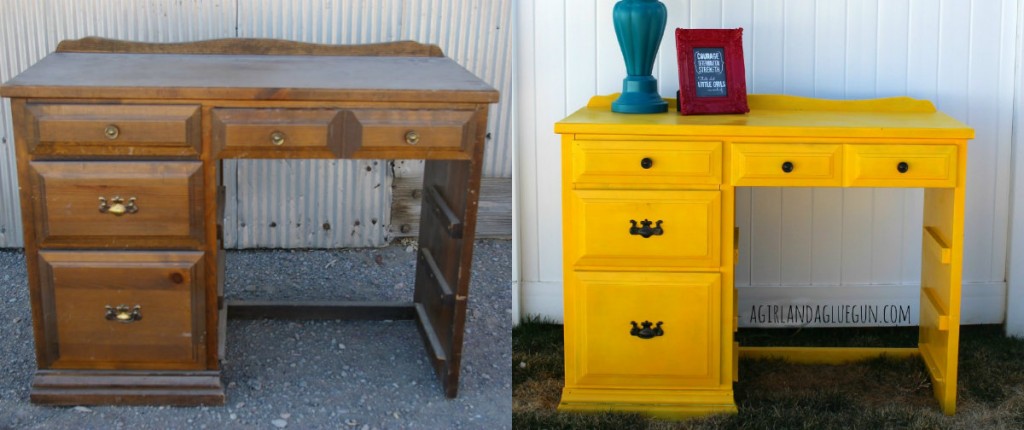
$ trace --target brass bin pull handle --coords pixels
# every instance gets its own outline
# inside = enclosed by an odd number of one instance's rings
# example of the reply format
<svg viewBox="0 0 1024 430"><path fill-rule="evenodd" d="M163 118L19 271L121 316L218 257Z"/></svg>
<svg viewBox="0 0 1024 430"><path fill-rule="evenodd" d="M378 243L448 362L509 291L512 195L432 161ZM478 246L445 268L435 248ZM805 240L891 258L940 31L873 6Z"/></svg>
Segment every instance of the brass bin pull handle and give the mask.
<svg viewBox="0 0 1024 430"><path fill-rule="evenodd" d="M119 137L120 129L115 125L111 124L104 127L104 133L105 137L111 140L115 140Z"/></svg>
<svg viewBox="0 0 1024 430"><path fill-rule="evenodd" d="M130 197L127 203L119 196L115 196L111 198L109 204L106 198L101 196L99 199L99 213L109 213L118 216L126 214L133 214L138 212L139 208L136 203L136 197Z"/></svg>
<svg viewBox="0 0 1024 430"><path fill-rule="evenodd" d="M276 146L280 146L284 144L286 136L283 132L279 131L275 131L270 134L270 139L272 144Z"/></svg>
<svg viewBox="0 0 1024 430"><path fill-rule="evenodd" d="M412 130L413 131L408 131L405 135L405 139L406 143L410 145L414 145L418 144L420 140L420 136L419 135L416 131Z"/></svg>
<svg viewBox="0 0 1024 430"><path fill-rule="evenodd" d="M109 305L105 306L106 313L104 318L108 320L126 324L141 320L142 318L140 305L135 305L132 309L127 305L122 304L115 307Z"/></svg>
<svg viewBox="0 0 1024 430"><path fill-rule="evenodd" d="M631 336L639 337L641 339L652 339L652 338L665 335L661 327L664 322L658 321L655 327L652 327L653 323L645 320L639 326L635 321L631 321L632 328L630 331Z"/></svg>

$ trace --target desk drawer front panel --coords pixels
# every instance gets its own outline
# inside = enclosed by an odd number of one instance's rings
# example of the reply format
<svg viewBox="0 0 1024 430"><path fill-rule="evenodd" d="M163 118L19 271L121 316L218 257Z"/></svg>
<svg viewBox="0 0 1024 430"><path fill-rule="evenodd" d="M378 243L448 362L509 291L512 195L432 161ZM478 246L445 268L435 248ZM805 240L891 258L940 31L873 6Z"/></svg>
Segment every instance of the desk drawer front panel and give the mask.
<svg viewBox="0 0 1024 430"><path fill-rule="evenodd" d="M100 105L78 104L30 104L26 108L30 121L29 134L35 133L27 137L29 151L38 156L178 156L197 157L201 151L200 111L198 106L190 105Z"/></svg>
<svg viewBox="0 0 1024 430"><path fill-rule="evenodd" d="M690 267L705 268L718 268L720 261L721 196L719 191L644 191L581 190L573 192L574 225L565 226L576 230L576 264L577 269L615 267L639 267L653 270Z"/></svg>
<svg viewBox="0 0 1024 430"><path fill-rule="evenodd" d="M707 184L712 185L721 184L722 142L686 142L680 141L666 142L614 141L576 141L573 150L573 163L574 181L577 185L588 184L607 187L647 187L659 185Z"/></svg>
<svg viewBox="0 0 1024 430"><path fill-rule="evenodd" d="M846 185L851 186L880 187L955 187L957 175L957 147L953 145L865 145L847 144L845 152L846 165L845 169Z"/></svg>
<svg viewBox="0 0 1024 430"><path fill-rule="evenodd" d="M345 156L352 158L412 158L435 159L471 159L476 131L476 124L479 111L469 110L390 110L357 109L346 112L344 125L345 131Z"/></svg>
<svg viewBox="0 0 1024 430"><path fill-rule="evenodd" d="M842 167L842 145L836 144L765 144L737 143L732 145L731 182L737 186L842 186L842 178L840 171Z"/></svg>
<svg viewBox="0 0 1024 430"><path fill-rule="evenodd" d="M575 374L571 375L579 385L662 387L711 386L719 384L720 335L721 279L718 273L635 273L575 272L575 297L570 306L575 306ZM651 324L645 332L645 321ZM637 331L631 325L637 323Z"/></svg>
<svg viewBox="0 0 1024 430"><path fill-rule="evenodd" d="M203 252L107 252L41 251L39 257L40 267L49 363L51 368L94 368L117 369L145 368L182 369L200 368L204 352Z"/></svg>
<svg viewBox="0 0 1024 430"><path fill-rule="evenodd" d="M339 110L331 109L271 109L213 109L212 114L213 141L215 149L221 156L239 158L335 158L341 156L342 141L342 117Z"/></svg>
<svg viewBox="0 0 1024 430"><path fill-rule="evenodd" d="M199 247L203 242L202 168L200 162L34 162L30 165L36 217L36 235L40 246L80 247Z"/></svg>

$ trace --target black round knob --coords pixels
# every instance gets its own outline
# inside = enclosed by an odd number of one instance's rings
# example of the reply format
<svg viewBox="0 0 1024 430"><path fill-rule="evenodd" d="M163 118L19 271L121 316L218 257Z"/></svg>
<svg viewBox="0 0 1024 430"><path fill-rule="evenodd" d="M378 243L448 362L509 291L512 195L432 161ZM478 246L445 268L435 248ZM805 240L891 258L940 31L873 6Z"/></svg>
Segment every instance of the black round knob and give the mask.
<svg viewBox="0 0 1024 430"><path fill-rule="evenodd" d="M781 167L783 172L788 173L792 172L794 168L794 167L793 163L789 161L785 161L782 165Z"/></svg>
<svg viewBox="0 0 1024 430"><path fill-rule="evenodd" d="M641 160L640 164L643 169L650 169L653 165L653 160L649 158L646 157Z"/></svg>
<svg viewBox="0 0 1024 430"><path fill-rule="evenodd" d="M900 161L897 166L897 171L902 174L902 173L906 173L909 169L909 164L906 162Z"/></svg>

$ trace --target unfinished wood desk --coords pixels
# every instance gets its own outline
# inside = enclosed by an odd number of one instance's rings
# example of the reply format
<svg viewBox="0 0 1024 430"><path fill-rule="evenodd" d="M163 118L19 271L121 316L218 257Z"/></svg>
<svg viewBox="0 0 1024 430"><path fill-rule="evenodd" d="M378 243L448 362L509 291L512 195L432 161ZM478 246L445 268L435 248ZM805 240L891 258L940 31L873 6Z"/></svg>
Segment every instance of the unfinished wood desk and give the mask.
<svg viewBox="0 0 1024 430"><path fill-rule="evenodd" d="M488 105L498 100L498 92L449 59L435 46L409 42L356 46L328 46L264 40L223 40L181 44L140 44L91 38L62 42L55 52L0 87L0 95L12 98L26 253L38 369L32 383L31 401L54 404L223 404L224 394L220 369L226 315L272 315L307 318L415 319L446 396L454 397L457 391ZM223 197L221 158L327 158L426 159L414 299L409 303L225 303L222 291L224 263L221 243Z"/></svg>
<svg viewBox="0 0 1024 430"><path fill-rule="evenodd" d="M563 244L565 347L565 384L559 408L565 410L637 410L669 417L736 411L732 390L739 356L776 356L803 362L839 362L886 354L898 356L919 355L926 363L940 408L948 415L955 412L961 285L963 219L967 142L975 133L967 126L939 112L929 102L905 98L858 101L830 101L794 97L750 95L748 115L681 116L671 110L666 114L628 115L611 113L609 106L616 96L592 98L589 105L554 125L562 136ZM733 341L738 325L734 275L739 233L734 227L735 190L737 186L812 187L925 187L919 346L915 348L744 348Z"/></svg>

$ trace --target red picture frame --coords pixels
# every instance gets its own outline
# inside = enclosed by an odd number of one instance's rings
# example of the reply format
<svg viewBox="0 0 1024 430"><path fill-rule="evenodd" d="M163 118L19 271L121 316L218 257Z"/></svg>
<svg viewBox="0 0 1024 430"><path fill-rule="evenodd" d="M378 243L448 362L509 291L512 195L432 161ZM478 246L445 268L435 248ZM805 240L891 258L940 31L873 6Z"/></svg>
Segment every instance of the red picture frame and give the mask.
<svg viewBox="0 0 1024 430"><path fill-rule="evenodd" d="M744 63L742 47L742 28L730 29L688 29L676 28L676 39L680 86L678 98L678 110L681 115L745 113L749 111L747 100Z"/></svg>

